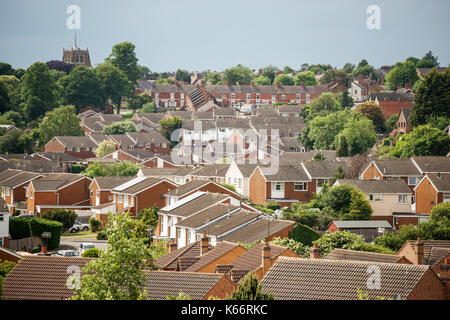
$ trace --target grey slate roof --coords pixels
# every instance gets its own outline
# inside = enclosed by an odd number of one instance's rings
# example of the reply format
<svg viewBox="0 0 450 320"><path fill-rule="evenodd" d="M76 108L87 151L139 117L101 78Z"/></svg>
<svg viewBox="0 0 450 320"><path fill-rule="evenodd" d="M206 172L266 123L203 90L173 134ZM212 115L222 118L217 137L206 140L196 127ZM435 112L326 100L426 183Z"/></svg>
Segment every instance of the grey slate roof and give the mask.
<svg viewBox="0 0 450 320"><path fill-rule="evenodd" d="M225 216L230 212L232 212L239 208L239 207L226 204L216 204L211 207L206 209L183 220L175 225L180 227L197 228L201 227L207 223L219 218Z"/></svg>
<svg viewBox="0 0 450 320"><path fill-rule="evenodd" d="M218 221L202 229L202 232L204 232L208 235L215 236L220 236L234 229L242 226L248 223L257 219L261 214L251 211L242 210L235 213L233 213Z"/></svg>
<svg viewBox="0 0 450 320"><path fill-rule="evenodd" d="M79 147L84 148L93 148L97 147L97 144L87 136L57 136L53 138L56 139L62 143L66 148L75 148Z"/></svg>
<svg viewBox="0 0 450 320"><path fill-rule="evenodd" d="M128 194L137 194L144 190L145 189L151 186L159 183L163 181L163 180L159 178L145 177L143 180L142 177L138 177L128 181L121 185L115 187L112 191L113 192Z"/></svg>
<svg viewBox="0 0 450 320"><path fill-rule="evenodd" d="M383 176L419 176L421 175L419 171L409 158L407 159L388 159L372 160L376 166L380 171Z"/></svg>
<svg viewBox="0 0 450 320"><path fill-rule="evenodd" d="M397 263L404 258L403 256L377 253L360 251L343 249L338 249L336 248L325 257L325 259L334 260L338 260L361 261L367 261L389 263Z"/></svg>
<svg viewBox="0 0 450 320"><path fill-rule="evenodd" d="M333 161L314 162L310 161L304 161L303 164L309 174L313 179L318 178L332 178L336 173L339 167L341 167L345 170L345 167L342 163Z"/></svg>
<svg viewBox="0 0 450 320"><path fill-rule="evenodd" d="M1 186L14 188L16 187L40 176L41 174L33 172L29 172L23 171L23 172L8 179L1 181L0 184Z"/></svg>
<svg viewBox="0 0 450 320"><path fill-rule="evenodd" d="M370 180L348 179L337 179L338 185L347 184L355 186L359 189L364 193L369 194L373 193L382 194L411 194L412 192L406 183L402 180Z"/></svg>
<svg viewBox="0 0 450 320"><path fill-rule="evenodd" d="M311 181L304 169L302 165L280 165L276 173L272 175L272 169L269 167L262 167L264 166L259 167L264 176L268 182L292 182L307 181Z"/></svg>
<svg viewBox="0 0 450 320"><path fill-rule="evenodd" d="M383 220L344 220L340 221L333 221L333 222L337 227L341 229L342 228L346 229L349 228L392 228L392 227L387 221Z"/></svg>
<svg viewBox="0 0 450 320"><path fill-rule="evenodd" d="M90 179L85 176L79 174L61 173L51 173L42 178L38 180L34 180L31 182L35 191L55 191L59 190L63 188L67 185L80 179L85 178Z"/></svg>
<svg viewBox="0 0 450 320"><path fill-rule="evenodd" d="M159 212L160 213L183 217L188 217L199 212L200 211L214 204L219 203L226 199L229 196L215 193L205 193L169 211L165 211L163 207Z"/></svg>
<svg viewBox="0 0 450 320"><path fill-rule="evenodd" d="M438 190L438 192L450 192L450 174L440 174L439 176L436 174L427 174L427 176L433 184Z"/></svg>
<svg viewBox="0 0 450 320"><path fill-rule="evenodd" d="M203 179L196 179L182 185L175 189L170 190L166 195L171 196L179 196L177 197L183 196L183 195L193 191L209 183L211 183L211 180Z"/></svg>
<svg viewBox="0 0 450 320"><path fill-rule="evenodd" d="M215 177L224 177L229 168L230 164L210 164L204 166L197 169L191 173L192 176L203 177L208 177L206 178Z"/></svg>
<svg viewBox="0 0 450 320"><path fill-rule="evenodd" d="M416 164L423 173L439 173L437 172L446 173L450 173L450 157L429 156L425 156L415 157L415 156L411 158Z"/></svg>
<svg viewBox="0 0 450 320"><path fill-rule="evenodd" d="M99 176L94 178L100 190L111 190L120 185L133 179L134 179L134 177L124 176L125 177L119 176L120 177L114 176L116 177L104 176Z"/></svg>

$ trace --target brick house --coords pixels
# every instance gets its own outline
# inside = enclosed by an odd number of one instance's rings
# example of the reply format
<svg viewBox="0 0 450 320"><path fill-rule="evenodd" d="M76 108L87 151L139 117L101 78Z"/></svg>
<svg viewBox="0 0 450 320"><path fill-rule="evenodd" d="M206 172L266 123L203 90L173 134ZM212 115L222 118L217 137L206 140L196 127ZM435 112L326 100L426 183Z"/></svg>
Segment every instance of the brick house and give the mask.
<svg viewBox="0 0 450 320"><path fill-rule="evenodd" d="M416 212L426 214L430 214L433 207L443 202L450 202L450 174L444 173L438 173L436 174L430 173L425 175L415 188L416 200Z"/></svg>
<svg viewBox="0 0 450 320"><path fill-rule="evenodd" d="M129 132L122 135L109 135L110 139L117 145L117 149L144 149L157 154L170 155L170 143L165 137L160 134L156 132L152 131L153 132Z"/></svg>
<svg viewBox="0 0 450 320"><path fill-rule="evenodd" d="M138 177L143 176L147 176L165 178L179 185L181 185L191 181L191 173L197 169L189 166L180 166L172 168L170 167L158 168L154 168L144 167L139 170L137 174Z"/></svg>
<svg viewBox="0 0 450 320"><path fill-rule="evenodd" d="M160 208L165 206L165 200L163 195L172 189L177 188L178 185L165 179L164 179L141 176L128 181L112 189L111 193L113 194L113 200L116 206L115 209L117 213L129 210L133 215L135 215L145 208L156 206Z"/></svg>
<svg viewBox="0 0 450 320"><path fill-rule="evenodd" d="M118 161L127 161L132 162L136 164L139 164L147 161L155 157L154 153L145 149L119 149L115 151L102 157L104 159L115 159Z"/></svg>
<svg viewBox="0 0 450 320"><path fill-rule="evenodd" d="M54 136L45 146L45 152L53 152L66 153L75 157L82 159L90 158L95 157L95 153L98 145L95 141L88 136Z"/></svg>
<svg viewBox="0 0 450 320"><path fill-rule="evenodd" d="M344 249L335 248L332 252L325 256L325 259L333 260L358 261L371 261L383 263L393 263L408 264L412 264L412 262L404 256L400 255L385 254L379 253L360 251Z"/></svg>
<svg viewBox="0 0 450 320"><path fill-rule="evenodd" d="M26 190L26 201L28 214L39 216L45 211L54 208L69 208L73 209L78 208L88 208L90 200L89 193L89 184L93 180L83 175L66 173L53 173L41 178L30 182Z"/></svg>
<svg viewBox="0 0 450 320"><path fill-rule="evenodd" d="M100 177L95 177L92 181L89 186L90 192L90 206L98 206L104 204L113 202L113 197L112 190L116 187L125 183L133 179L133 177L106 177L98 176Z"/></svg>
<svg viewBox="0 0 450 320"><path fill-rule="evenodd" d="M392 91L394 92L385 92L371 93L369 96L369 101L373 101L378 104L381 108L384 116L386 120L391 116L397 114L404 108L411 108L413 100L413 95L407 93L403 93Z"/></svg>
<svg viewBox="0 0 450 320"><path fill-rule="evenodd" d="M142 161L141 163L144 167L153 168L175 168L180 166L175 164L174 164L170 156L159 155L155 155L152 157Z"/></svg>

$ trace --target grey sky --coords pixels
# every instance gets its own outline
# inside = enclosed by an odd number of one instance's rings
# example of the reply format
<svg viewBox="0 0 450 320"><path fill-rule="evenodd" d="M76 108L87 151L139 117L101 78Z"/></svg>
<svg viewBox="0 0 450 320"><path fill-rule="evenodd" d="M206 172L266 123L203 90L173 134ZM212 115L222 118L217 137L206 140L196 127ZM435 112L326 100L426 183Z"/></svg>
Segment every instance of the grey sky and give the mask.
<svg viewBox="0 0 450 320"><path fill-rule="evenodd" d="M147 66L154 71L174 71L179 67L190 71L213 70L222 70L240 63L253 68L259 68L272 64L281 67L288 65L297 70L302 63L327 63L341 68L345 62L358 63L363 57L376 66L391 64L411 56L422 57L429 49L438 56L441 66L448 66L450 59L450 44L448 37L450 26L450 1L446 0L273 0L124 0L0 0L0 61L9 63L16 67L26 68L35 61L61 60L63 47L70 47L76 31L79 48L89 48L92 64L101 63L109 54L113 45L128 40L135 44L139 64ZM81 7L81 30L67 30L66 21L69 16L65 11L71 3ZM366 27L367 7L373 4L381 8L381 30L370 30Z"/></svg>

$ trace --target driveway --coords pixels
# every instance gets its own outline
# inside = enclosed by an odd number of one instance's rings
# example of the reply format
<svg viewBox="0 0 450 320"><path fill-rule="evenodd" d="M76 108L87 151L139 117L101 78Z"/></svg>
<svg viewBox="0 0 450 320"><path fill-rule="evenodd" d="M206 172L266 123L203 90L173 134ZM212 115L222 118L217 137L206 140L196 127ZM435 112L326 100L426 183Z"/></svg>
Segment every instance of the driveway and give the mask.
<svg viewBox="0 0 450 320"><path fill-rule="evenodd" d="M75 237L61 237L60 242L60 246L58 250L71 250L69 249L77 250L80 248L80 244L84 242L89 242L94 244L96 248L103 250L107 248L106 240L97 240L96 238L92 237L79 237L73 236Z"/></svg>

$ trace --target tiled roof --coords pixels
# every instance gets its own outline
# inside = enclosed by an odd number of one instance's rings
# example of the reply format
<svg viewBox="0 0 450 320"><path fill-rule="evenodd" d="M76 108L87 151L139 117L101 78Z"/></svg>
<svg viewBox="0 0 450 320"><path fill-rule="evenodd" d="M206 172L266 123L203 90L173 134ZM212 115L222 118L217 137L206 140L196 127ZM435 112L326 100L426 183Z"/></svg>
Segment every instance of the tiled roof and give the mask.
<svg viewBox="0 0 450 320"><path fill-rule="evenodd" d="M108 136L122 148L126 149L126 147L133 147L136 145L135 143L128 135L124 134L113 134Z"/></svg>
<svg viewBox="0 0 450 320"><path fill-rule="evenodd" d="M419 176L421 175L419 171L409 158L407 159L388 159L372 160L376 166L380 171L383 176Z"/></svg>
<svg viewBox="0 0 450 320"><path fill-rule="evenodd" d="M302 165L280 165L276 173L272 173L273 169L270 167L259 167L264 176L268 182L279 181L277 182L300 181L309 181L311 180L308 176L304 169Z"/></svg>
<svg viewBox="0 0 450 320"><path fill-rule="evenodd" d="M125 134L133 141L137 144L141 144L160 143L169 143L169 142L164 136L159 133L154 131L149 131L151 132L144 132L140 133L136 132L129 132Z"/></svg>
<svg viewBox="0 0 450 320"><path fill-rule="evenodd" d="M138 117L148 121L154 124L157 124L165 115L165 113L137 113Z"/></svg>
<svg viewBox="0 0 450 320"><path fill-rule="evenodd" d="M170 190L167 194L169 196L183 196L183 195L193 191L209 183L211 183L211 180L201 179L195 179L175 189Z"/></svg>
<svg viewBox="0 0 450 320"><path fill-rule="evenodd" d="M101 142L106 141L111 141L110 137L108 135L102 134L93 133L88 136L90 139L94 141L94 143L98 146Z"/></svg>
<svg viewBox="0 0 450 320"><path fill-rule="evenodd" d="M251 163L245 164L239 164L238 162L237 166L244 177L250 177L252 173L253 173L257 166L257 164L249 164Z"/></svg>
<svg viewBox="0 0 450 320"><path fill-rule="evenodd" d="M42 173L59 172L63 172L64 168L57 162L50 161L46 160L28 160L24 161L0 161L0 173L7 169L14 169Z"/></svg>
<svg viewBox="0 0 450 320"><path fill-rule="evenodd" d="M342 167L344 170L344 165L342 163L333 161L314 162L310 161L304 161L303 164L309 174L313 179L318 178L332 178L336 173L339 167Z"/></svg>
<svg viewBox="0 0 450 320"><path fill-rule="evenodd" d="M316 154L320 152L325 157L325 161L334 161L336 158L336 150L312 150L307 152L284 152L280 155L279 160L280 165L300 165L302 161L310 161Z"/></svg>
<svg viewBox="0 0 450 320"><path fill-rule="evenodd" d="M411 101L412 103L413 98L411 94L403 93L393 91L391 92L386 92L370 93L369 95L369 99L372 100L385 101L385 100L390 101Z"/></svg>
<svg viewBox="0 0 450 320"><path fill-rule="evenodd" d="M433 254L436 254L432 256L431 253L434 247L435 248L446 249L450 249L450 240L421 240L421 241L424 245L424 259L427 264L431 264L430 263L429 261L434 262L438 259L436 255L438 251ZM408 245L413 249L416 242L416 240L409 240L405 242L405 243L399 251L400 253L404 247Z"/></svg>
<svg viewBox="0 0 450 320"><path fill-rule="evenodd" d="M133 157L138 160L142 161L150 159L154 157L155 155L154 153L146 149L133 149L129 150L120 150L118 151L123 152Z"/></svg>
<svg viewBox="0 0 450 320"><path fill-rule="evenodd" d="M145 167L141 169L142 174L146 176L173 176L171 175L178 176L184 176L188 175L197 169L190 167L186 167L182 166L184 167L166 168L147 168Z"/></svg>
<svg viewBox="0 0 450 320"><path fill-rule="evenodd" d="M390 299L399 294L401 299L407 299L418 283L429 269L429 266L404 264L355 261L342 261L323 259L311 259L280 257L266 274L261 282L262 290L273 293L276 300L358 300L357 290L359 289L368 294L369 299L380 297ZM368 289L367 283L370 276L369 268L379 267L381 278L381 284L379 289Z"/></svg>
<svg viewBox="0 0 450 320"><path fill-rule="evenodd" d="M208 235L216 236L219 237L224 234L236 228L240 228L240 227L253 221L257 219L261 214L251 211L241 210L235 213L232 213L224 218L202 229L202 232L204 232Z"/></svg>
<svg viewBox="0 0 450 320"><path fill-rule="evenodd" d="M115 187L112 191L114 192L128 194L136 194L151 186L159 183L163 181L163 180L159 178L145 177L138 177L124 183L121 185Z"/></svg>
<svg viewBox="0 0 450 320"><path fill-rule="evenodd" d="M85 178L90 179L85 176L79 174L61 173L51 173L42 178L38 180L34 180L31 182L35 191L56 191L75 181Z"/></svg>
<svg viewBox="0 0 450 320"><path fill-rule="evenodd" d="M81 159L69 154L60 152L39 152L35 154L50 161L60 161L60 160L64 162L77 162L81 161Z"/></svg>
<svg viewBox="0 0 450 320"><path fill-rule="evenodd" d="M436 174L428 174L426 175L436 188L437 188L438 192L449 192L450 190L450 174L440 174L439 176Z"/></svg>
<svg viewBox="0 0 450 320"><path fill-rule="evenodd" d="M183 204L176 207L169 211L167 211L168 207L164 207L158 212L176 216L184 217L188 217L199 212L200 211L214 204L220 203L228 197L228 195L224 195L215 193L203 193L203 194Z"/></svg>
<svg viewBox="0 0 450 320"><path fill-rule="evenodd" d="M40 176L40 174L39 173L23 171L23 172L8 179L1 181L0 184L1 186L14 188L22 184L27 182Z"/></svg>
<svg viewBox="0 0 450 320"><path fill-rule="evenodd" d="M225 275L212 273L182 272L158 271L151 271L146 272L147 278L146 288L147 290L147 298L154 300L166 300L167 296L172 295L178 295L180 291L190 296L194 300L199 300L204 298L208 293L218 282Z"/></svg>
<svg viewBox="0 0 450 320"><path fill-rule="evenodd" d="M279 112L301 112L301 106L299 105L279 105L278 108Z"/></svg>
<svg viewBox="0 0 450 320"><path fill-rule="evenodd" d="M222 240L226 240L234 242L245 243L250 244L259 241L263 240L267 237L272 235L284 229L289 227L295 223L294 221L282 220L276 220L270 221L266 219L258 219L258 220L247 225L225 236Z"/></svg>
<svg viewBox="0 0 450 320"><path fill-rule="evenodd" d="M0 159L5 160L3 161L16 160L31 160L35 159L30 155L26 154L0 154Z"/></svg>
<svg viewBox="0 0 450 320"><path fill-rule="evenodd" d="M199 228L207 223L224 216L231 212L235 211L240 207L227 204L216 204L208 208L201 211L183 220L176 225L182 227L195 228Z"/></svg>
<svg viewBox="0 0 450 320"><path fill-rule="evenodd" d="M432 247L428 256L428 263L426 263L432 267L434 267L438 264L446 257L450 254L450 246L446 248L444 247Z"/></svg>
<svg viewBox="0 0 450 320"><path fill-rule="evenodd" d="M9 168L0 172L0 183L1 183L6 180L23 172L22 170L13 169L9 169Z"/></svg>
<svg viewBox="0 0 450 320"><path fill-rule="evenodd" d="M84 148L93 148L97 147L97 144L92 141L89 137L90 136L55 136L57 137L53 137L58 140L67 148L75 148L79 147Z"/></svg>
<svg viewBox="0 0 450 320"><path fill-rule="evenodd" d="M206 165L198 169L191 173L192 176L207 177L224 177L226 173L228 170L230 164L209 164L211 165Z"/></svg>
<svg viewBox="0 0 450 320"><path fill-rule="evenodd" d="M233 268L235 266L231 265L216 265L215 272L216 273L226 274L230 272Z"/></svg>
<svg viewBox="0 0 450 320"><path fill-rule="evenodd" d="M176 271L186 271L187 269L201 259L199 258L201 257L186 257L182 258L178 258Z"/></svg>
<svg viewBox="0 0 450 320"><path fill-rule="evenodd" d="M378 253L359 251L343 249L335 249L327 255L324 259L337 260L362 261L367 261L389 263L398 263L404 256L385 254Z"/></svg>
<svg viewBox="0 0 450 320"><path fill-rule="evenodd" d="M101 191L102 190L111 190L120 185L133 179L133 177L124 177L120 176L110 177L104 176L99 176L94 178Z"/></svg>
<svg viewBox="0 0 450 320"><path fill-rule="evenodd" d="M338 185L347 184L355 186L359 189L364 193L369 194L373 193L386 194L410 194L412 193L407 184L402 180L370 180L348 179L337 179Z"/></svg>
<svg viewBox="0 0 450 320"><path fill-rule="evenodd" d="M47 256L24 256L6 277L3 284L4 293L3 297L9 300L57 300L68 299L73 295L73 291L67 287L67 281L70 274L68 272L69 268L75 266L81 269L92 259L84 258L74 258Z"/></svg>
<svg viewBox="0 0 450 320"><path fill-rule="evenodd" d="M450 157L427 156L422 156L418 157L412 157L411 159L416 163L420 170L424 173L439 173L437 172L446 173L450 173Z"/></svg>
<svg viewBox="0 0 450 320"><path fill-rule="evenodd" d="M232 269L243 270L248 270L252 272L256 271L256 270L262 266L263 248L265 245L265 243L261 242L246 252L233 262L234 268ZM274 259L288 249L284 247L272 244L269 244L270 248L271 259Z"/></svg>
<svg viewBox="0 0 450 320"><path fill-rule="evenodd" d="M177 263L179 258L195 258L201 255L201 250L200 241L196 241L183 247L173 251L159 258L155 261L155 265L163 269L171 269L175 270L177 267ZM213 246L209 246L210 250Z"/></svg>
<svg viewBox="0 0 450 320"><path fill-rule="evenodd" d="M339 228L349 229L354 228L392 228L388 221L384 220L335 220L331 223L333 223Z"/></svg>
<svg viewBox="0 0 450 320"><path fill-rule="evenodd" d="M230 242L226 241L222 241L211 250L200 256L198 260L188 268L184 271L189 272L195 272L199 270L209 264L215 261L230 251L234 249L240 245Z"/></svg>

